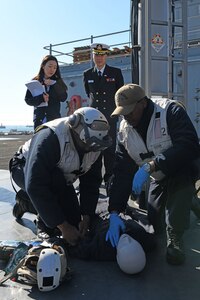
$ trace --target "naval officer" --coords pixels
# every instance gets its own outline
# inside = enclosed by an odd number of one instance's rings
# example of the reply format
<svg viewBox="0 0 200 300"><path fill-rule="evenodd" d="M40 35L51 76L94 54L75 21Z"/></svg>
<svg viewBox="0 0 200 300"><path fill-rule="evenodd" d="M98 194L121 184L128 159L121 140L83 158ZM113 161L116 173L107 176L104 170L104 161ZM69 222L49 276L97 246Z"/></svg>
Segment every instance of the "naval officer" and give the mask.
<svg viewBox="0 0 200 300"><path fill-rule="evenodd" d="M113 142L112 146L103 151L102 155L96 163L94 167L96 167L97 171L101 172L102 168L102 157L104 162L105 172L103 178L107 188L108 181L113 171L113 167L116 144L117 119L110 118L111 113L115 108L115 102L114 97L116 92L124 83L123 75L120 69L115 67L110 66L106 63L109 52L109 46L105 44L95 43L90 46L93 53L93 57L94 67L89 69L84 72L83 76L83 80L86 93L91 101L91 106L97 109L103 113L106 117L110 125L110 131L109 133L112 138Z"/></svg>

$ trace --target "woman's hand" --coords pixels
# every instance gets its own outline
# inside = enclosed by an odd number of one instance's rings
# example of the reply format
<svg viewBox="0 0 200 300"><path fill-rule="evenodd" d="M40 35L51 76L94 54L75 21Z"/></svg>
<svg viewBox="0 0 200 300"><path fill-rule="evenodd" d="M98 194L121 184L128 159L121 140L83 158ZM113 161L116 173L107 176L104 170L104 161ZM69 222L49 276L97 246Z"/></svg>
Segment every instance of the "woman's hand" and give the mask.
<svg viewBox="0 0 200 300"><path fill-rule="evenodd" d="M45 93L43 93L43 98L45 103L46 101L48 104L49 98L49 94Z"/></svg>

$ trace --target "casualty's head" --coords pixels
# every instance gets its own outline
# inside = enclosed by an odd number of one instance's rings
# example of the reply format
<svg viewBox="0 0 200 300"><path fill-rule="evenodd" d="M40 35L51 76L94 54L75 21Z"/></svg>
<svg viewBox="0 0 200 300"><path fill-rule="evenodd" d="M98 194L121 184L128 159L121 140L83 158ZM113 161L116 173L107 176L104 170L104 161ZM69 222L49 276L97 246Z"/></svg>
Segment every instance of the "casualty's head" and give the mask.
<svg viewBox="0 0 200 300"><path fill-rule="evenodd" d="M88 107L83 107L76 110L68 119L68 123L72 130L75 141L78 145L81 150L85 152L95 152L104 150L112 145L112 140L108 133L110 127L108 122L105 116L98 110L94 108Z"/></svg>
<svg viewBox="0 0 200 300"><path fill-rule="evenodd" d="M122 234L120 237L117 247L117 251L116 258L119 268L124 272L128 274L136 274L142 271L144 268L146 264L146 256L144 251L140 243L138 242L129 235L127 234Z"/></svg>
<svg viewBox="0 0 200 300"><path fill-rule="evenodd" d="M130 83L123 86L119 89L118 90L115 95L115 101L116 107L112 114L111 113L111 117L120 115L124 116L124 118L128 123L134 127L136 127L140 120L143 114L143 112L147 105L147 98L144 89L138 85Z"/></svg>
<svg viewBox="0 0 200 300"><path fill-rule="evenodd" d="M106 63L107 55L109 52L109 46L105 44L99 43L93 43L91 46L92 51L93 55L93 60L95 64L95 65L99 70L103 68L104 67Z"/></svg>

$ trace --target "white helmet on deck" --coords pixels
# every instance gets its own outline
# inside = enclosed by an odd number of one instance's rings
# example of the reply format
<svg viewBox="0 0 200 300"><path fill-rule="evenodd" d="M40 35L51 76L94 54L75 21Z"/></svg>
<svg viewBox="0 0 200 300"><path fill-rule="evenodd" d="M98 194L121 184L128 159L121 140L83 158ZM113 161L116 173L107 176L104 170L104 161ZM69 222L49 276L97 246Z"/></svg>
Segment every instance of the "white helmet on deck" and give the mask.
<svg viewBox="0 0 200 300"><path fill-rule="evenodd" d="M65 276L67 267L67 262L66 257L64 251L60 246L58 252L56 249L50 248L46 248L41 251L38 261L37 266L37 282L39 290L44 292L53 290L59 286L62 281L64 276ZM60 253L61 251L62 249L62 253Z"/></svg>
<svg viewBox="0 0 200 300"><path fill-rule="evenodd" d="M79 137L82 142L89 147L90 151L94 151L94 152L103 150L107 148L112 145L112 140L108 133L110 127L108 122L104 115L98 110L94 108L90 107L83 107L78 109L68 118L68 122L70 126Z"/></svg>
<svg viewBox="0 0 200 300"><path fill-rule="evenodd" d="M119 266L122 271L128 274L135 274L141 272L144 268L146 264L146 256L144 251L141 245L135 240L130 236L127 234L122 234L119 240L117 247L117 257L116 255L117 262Z"/></svg>

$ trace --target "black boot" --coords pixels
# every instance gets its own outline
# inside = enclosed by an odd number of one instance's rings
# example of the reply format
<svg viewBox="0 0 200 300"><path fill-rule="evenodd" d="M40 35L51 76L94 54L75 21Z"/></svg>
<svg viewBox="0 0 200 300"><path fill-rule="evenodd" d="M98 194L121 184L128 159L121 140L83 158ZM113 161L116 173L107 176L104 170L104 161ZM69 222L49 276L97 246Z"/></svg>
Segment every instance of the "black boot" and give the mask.
<svg viewBox="0 0 200 300"><path fill-rule="evenodd" d="M195 215L196 217L200 219L200 197L199 199L197 195L195 195L194 197L193 195L191 209Z"/></svg>
<svg viewBox="0 0 200 300"><path fill-rule="evenodd" d="M18 219L21 219L24 213L28 212L29 213L37 214L37 213L30 200L26 192L22 190L19 190L16 195L16 203L13 208L13 216Z"/></svg>
<svg viewBox="0 0 200 300"><path fill-rule="evenodd" d="M185 255L183 249L182 233L173 232L175 231L171 228L168 228L167 231L167 248L166 259L169 264L175 265L179 265L183 263L185 259Z"/></svg>
<svg viewBox="0 0 200 300"><path fill-rule="evenodd" d="M61 232L57 227L55 228L51 228L47 227L45 223L43 222L39 216L38 216L36 220L35 219L35 223L37 228L37 237L40 239L45 240L50 238L55 237L61 236Z"/></svg>

